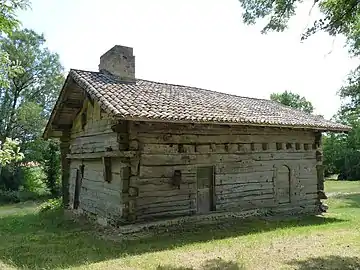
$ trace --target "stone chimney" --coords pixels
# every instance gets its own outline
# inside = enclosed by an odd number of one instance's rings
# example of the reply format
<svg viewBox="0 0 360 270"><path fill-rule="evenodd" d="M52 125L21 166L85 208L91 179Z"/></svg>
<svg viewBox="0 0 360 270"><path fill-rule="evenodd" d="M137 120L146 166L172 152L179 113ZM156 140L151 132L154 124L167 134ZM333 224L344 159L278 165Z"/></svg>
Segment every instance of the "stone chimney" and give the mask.
<svg viewBox="0 0 360 270"><path fill-rule="evenodd" d="M99 71L106 71L117 77L122 81L135 82L135 57L133 54L133 48L117 45L116 45L100 57Z"/></svg>

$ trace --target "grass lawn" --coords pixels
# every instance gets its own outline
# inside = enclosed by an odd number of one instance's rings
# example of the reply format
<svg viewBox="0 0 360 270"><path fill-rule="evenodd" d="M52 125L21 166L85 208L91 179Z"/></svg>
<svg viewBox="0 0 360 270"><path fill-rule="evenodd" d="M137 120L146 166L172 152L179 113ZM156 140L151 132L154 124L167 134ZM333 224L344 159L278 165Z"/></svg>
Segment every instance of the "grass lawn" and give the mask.
<svg viewBox="0 0 360 270"><path fill-rule="evenodd" d="M326 180L326 182L325 189L326 193L344 193L359 192L360 188L360 181L344 181L330 180Z"/></svg>
<svg viewBox="0 0 360 270"><path fill-rule="evenodd" d="M62 219L60 214L55 212L39 214L34 203L27 203L0 207L0 270L13 269L154 269L158 270L225 269L229 270L256 269L360 269L360 182L326 181L326 192L344 192L328 199L329 211L324 217L310 217L283 221L275 220L241 220L230 222L221 226L203 226L180 230L176 233L172 232L152 238L121 241L116 236L117 242L101 237L103 233L86 224L81 225Z"/></svg>

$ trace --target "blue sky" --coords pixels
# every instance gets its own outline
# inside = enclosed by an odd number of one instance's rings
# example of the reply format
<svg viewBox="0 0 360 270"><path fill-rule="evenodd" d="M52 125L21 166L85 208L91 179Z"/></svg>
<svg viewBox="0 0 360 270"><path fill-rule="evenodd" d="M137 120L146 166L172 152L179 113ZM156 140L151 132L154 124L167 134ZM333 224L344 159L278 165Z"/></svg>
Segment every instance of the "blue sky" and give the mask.
<svg viewBox="0 0 360 270"><path fill-rule="evenodd" d="M354 59L350 59L341 37L334 39L323 33L319 34L300 44L300 36L303 30L317 14L316 9L309 15L312 0L301 6L296 17L291 20L289 29L283 33L259 34L264 22L260 22L255 26L245 26L241 20L241 9L237 0L93 0L32 0L32 9L19 14L24 26L45 34L48 46L51 50L58 53L66 70L73 68L97 71L100 56L115 44L133 47L136 58L136 77L156 81L195 86L238 95L262 98L268 98L272 92L292 91L304 96L314 104L317 113L329 118L336 112L340 104L340 100L336 93L343 83L349 71L357 64Z"/></svg>

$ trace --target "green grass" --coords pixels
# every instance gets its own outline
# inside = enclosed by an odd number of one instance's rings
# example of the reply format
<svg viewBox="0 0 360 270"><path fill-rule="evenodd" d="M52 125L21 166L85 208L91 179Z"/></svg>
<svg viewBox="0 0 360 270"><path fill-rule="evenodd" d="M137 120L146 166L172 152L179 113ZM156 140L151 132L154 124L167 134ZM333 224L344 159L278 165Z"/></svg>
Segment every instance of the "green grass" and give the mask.
<svg viewBox="0 0 360 270"><path fill-rule="evenodd" d="M84 222L78 223L63 219L60 211L38 213L36 203L26 203L0 207L0 269L147 269L168 270L201 269L226 269L230 270L251 269L360 269L360 187L353 182L330 182L326 183L326 191L344 192L328 199L329 211L324 217L308 217L300 219L274 220L242 220L234 221L221 225L182 227L176 232L170 232L154 237L131 240L123 240L117 233L97 229Z"/></svg>
<svg viewBox="0 0 360 270"><path fill-rule="evenodd" d="M359 192L360 188L360 181L346 181L330 180L326 180L326 182L325 189L326 193L336 193L341 192L339 193L350 192Z"/></svg>

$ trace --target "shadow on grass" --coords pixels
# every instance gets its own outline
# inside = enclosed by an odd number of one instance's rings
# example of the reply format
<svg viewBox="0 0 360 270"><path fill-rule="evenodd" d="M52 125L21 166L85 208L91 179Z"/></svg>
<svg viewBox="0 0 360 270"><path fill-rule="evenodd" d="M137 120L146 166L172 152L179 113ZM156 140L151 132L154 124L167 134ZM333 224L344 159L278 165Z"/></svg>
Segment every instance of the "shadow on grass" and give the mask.
<svg viewBox="0 0 360 270"><path fill-rule="evenodd" d="M341 206L338 207L341 208L359 208L360 206L360 193L356 193L358 194L341 194L334 196L338 199L341 199L345 204Z"/></svg>
<svg viewBox="0 0 360 270"><path fill-rule="evenodd" d="M243 270L247 269L244 266L232 261L226 261L222 259L218 259L208 260L198 268L196 269L207 270ZM170 266L164 265L166 266L159 266L155 269L157 270L194 270L194 268Z"/></svg>
<svg viewBox="0 0 360 270"><path fill-rule="evenodd" d="M305 260L296 260L288 262L288 264L295 267L299 270L317 270L321 269L332 270L330 269L337 270L349 270L360 269L360 257L353 257L331 256L327 256L325 257L318 257L312 258Z"/></svg>
<svg viewBox="0 0 360 270"><path fill-rule="evenodd" d="M119 258L126 256L164 250L168 250L194 243L205 242L216 239L221 239L256 233L265 232L283 228L321 225L345 221L340 219L330 218L325 218L317 216L305 217L301 219L271 220L262 219L250 220L240 220L225 222L220 225L207 225L182 227L175 231L149 238L123 241L114 241L98 237L101 232L95 229L89 224L80 224L63 218L62 211L38 214L34 213L19 215L10 215L0 218L0 261L7 264L23 269L52 269L62 267L78 266L84 264ZM216 268L219 269L242 269L233 267L229 263L229 268Z"/></svg>

